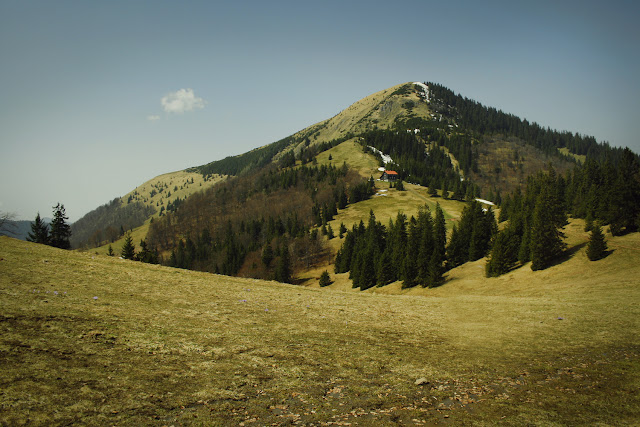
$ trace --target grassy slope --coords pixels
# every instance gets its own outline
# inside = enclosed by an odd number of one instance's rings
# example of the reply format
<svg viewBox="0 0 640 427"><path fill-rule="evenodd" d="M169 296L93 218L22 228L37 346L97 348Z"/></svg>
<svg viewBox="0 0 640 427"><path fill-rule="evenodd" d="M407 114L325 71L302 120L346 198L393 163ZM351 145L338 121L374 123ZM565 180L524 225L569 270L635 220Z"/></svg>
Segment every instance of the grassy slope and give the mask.
<svg viewBox="0 0 640 427"><path fill-rule="evenodd" d="M420 117L430 117L431 111L425 101L419 98L416 92L404 95L392 95L397 90L408 83L403 83L375 93L356 102L330 119L325 120L299 132L295 135L309 136L314 143L318 143L328 141L342 137L351 132L355 134L377 127L384 128L392 126L397 117L404 117L408 116L408 110L401 105L407 101L414 101L413 114Z"/></svg>
<svg viewBox="0 0 640 427"><path fill-rule="evenodd" d="M152 218L158 216L160 207L174 201L178 198L183 199L194 193L210 187L225 179L225 177L218 175L207 181L206 182L201 174L192 172L182 171L178 171L161 175L150 180L137 187L133 190L121 198L124 205L129 204L128 200L131 195L134 199L131 202L138 201L157 209L156 213ZM132 230L133 243L136 247L136 251L139 251L139 242L143 239L145 239L149 229L150 218L143 225ZM124 241L124 236L116 241L110 244L106 244L100 247L88 250L93 253L106 254L108 250L109 245L111 245L115 254L120 254ZM161 188L166 185L168 187L161 192L151 197L151 193L153 189ZM171 196L167 197L169 191ZM179 189L174 190L175 186Z"/></svg>
<svg viewBox="0 0 640 427"><path fill-rule="evenodd" d="M178 171L158 176L144 183L122 197L122 201L126 205L130 196L134 199L131 201L139 201L155 208L159 211L161 206L166 206L170 201L172 202L178 198L182 199L196 192L207 188L215 184L225 177L217 175L212 179L205 181L202 175L196 172ZM167 187L159 194L157 188ZM157 194L152 197L151 192L156 189ZM171 196L167 197L169 191Z"/></svg>
<svg viewBox="0 0 640 427"><path fill-rule="evenodd" d="M519 425L528 424L633 424L640 416L640 399L636 392L640 382L640 285L640 239L634 235L609 240L613 253L601 262L588 263L581 248L568 262L536 274L525 268L499 279L485 280L462 276L442 287L419 296L339 292L191 272L51 248L0 237L1 372L0 424L26 423L157 424L193 423L207 425L269 425L297 421L307 424L331 421L363 424L419 424L439 422Z"/></svg>

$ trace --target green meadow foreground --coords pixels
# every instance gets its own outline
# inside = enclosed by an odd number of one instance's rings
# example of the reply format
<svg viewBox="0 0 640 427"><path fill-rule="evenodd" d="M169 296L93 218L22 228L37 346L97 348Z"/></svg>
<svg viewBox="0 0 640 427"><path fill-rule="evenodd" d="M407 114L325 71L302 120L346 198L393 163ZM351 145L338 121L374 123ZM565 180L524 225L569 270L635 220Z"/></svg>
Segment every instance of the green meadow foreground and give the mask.
<svg viewBox="0 0 640 427"><path fill-rule="evenodd" d="M517 425L638 425L640 412L640 239L637 234L608 239L611 254L602 261L588 262L582 245L575 243L568 261L535 274L526 266L497 279L483 279L483 262L471 263L449 273L450 280L440 288L393 295L301 287L166 268L85 253L70 252L0 237L0 424L182 425L432 425L436 424ZM395 284L377 291L391 293Z"/></svg>

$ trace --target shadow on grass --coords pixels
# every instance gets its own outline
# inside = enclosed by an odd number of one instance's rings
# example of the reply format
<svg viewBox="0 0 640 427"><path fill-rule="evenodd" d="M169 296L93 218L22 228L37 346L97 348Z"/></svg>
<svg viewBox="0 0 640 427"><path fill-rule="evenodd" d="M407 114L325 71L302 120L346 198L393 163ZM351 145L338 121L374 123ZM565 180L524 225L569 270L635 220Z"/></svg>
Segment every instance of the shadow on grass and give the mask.
<svg viewBox="0 0 640 427"><path fill-rule="evenodd" d="M569 260L575 256L580 250L588 245L588 242L583 242L567 249L551 266L559 265ZM613 250L605 251L601 259L603 259L607 257L615 251Z"/></svg>

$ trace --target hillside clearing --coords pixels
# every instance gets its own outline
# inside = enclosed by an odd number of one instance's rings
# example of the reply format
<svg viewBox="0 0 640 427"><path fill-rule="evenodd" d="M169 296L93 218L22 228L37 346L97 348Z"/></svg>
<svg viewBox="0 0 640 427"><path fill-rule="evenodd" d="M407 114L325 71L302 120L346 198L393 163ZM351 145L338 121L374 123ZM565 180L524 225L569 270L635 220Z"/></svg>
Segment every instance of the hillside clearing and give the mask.
<svg viewBox="0 0 640 427"><path fill-rule="evenodd" d="M578 275L560 265L520 280L516 277L446 285L423 297L330 291L193 272L56 249L0 237L0 353L1 363L0 424L143 424L262 425L350 423L354 425L501 423L508 425L589 424L611 425L632 424L640 418L640 338L639 236L631 235L609 241L612 254Z"/></svg>

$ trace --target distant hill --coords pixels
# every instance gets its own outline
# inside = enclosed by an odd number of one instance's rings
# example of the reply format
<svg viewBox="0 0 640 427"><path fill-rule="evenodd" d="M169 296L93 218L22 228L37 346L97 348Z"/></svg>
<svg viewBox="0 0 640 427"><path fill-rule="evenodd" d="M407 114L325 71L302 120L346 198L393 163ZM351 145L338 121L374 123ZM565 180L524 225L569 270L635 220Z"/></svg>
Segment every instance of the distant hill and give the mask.
<svg viewBox="0 0 640 427"><path fill-rule="evenodd" d="M73 247L94 247L115 242L120 239L124 232L139 227L155 216L161 216L168 212L172 212L190 195L214 185L225 177L220 175L205 177L199 173L184 171L178 171L161 175L146 182L125 195L114 200L86 214L72 225L72 235L71 240Z"/></svg>
<svg viewBox="0 0 640 427"><path fill-rule="evenodd" d="M18 239L23 240L27 239L28 235L31 231L31 227L32 221L24 220L17 221L8 221L0 235L4 235ZM50 223L50 219L43 219L46 223Z"/></svg>

